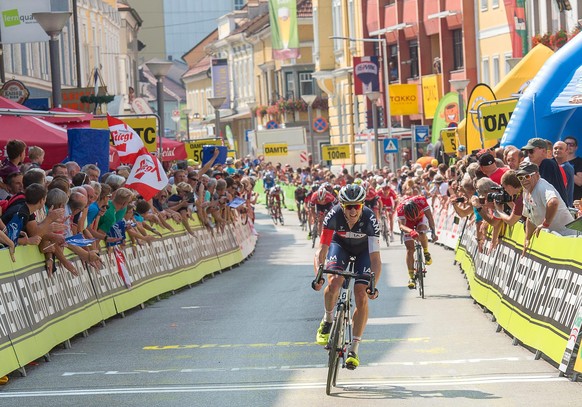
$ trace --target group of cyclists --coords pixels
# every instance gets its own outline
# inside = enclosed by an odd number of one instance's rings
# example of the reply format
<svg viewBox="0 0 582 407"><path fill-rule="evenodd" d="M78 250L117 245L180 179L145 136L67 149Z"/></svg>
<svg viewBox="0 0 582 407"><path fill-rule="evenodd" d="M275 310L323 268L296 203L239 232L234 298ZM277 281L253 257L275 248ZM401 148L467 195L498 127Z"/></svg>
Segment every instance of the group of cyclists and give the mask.
<svg viewBox="0 0 582 407"><path fill-rule="evenodd" d="M314 268L316 275L320 267L326 270L345 270L351 257L355 257L354 272L362 277L355 280L354 292L356 307L353 316L353 336L345 361L346 367L351 370L355 369L360 363L358 352L368 317L368 299L376 299L379 293L376 288L373 292L368 288L369 274L373 272L378 283L382 270L380 252L380 238L381 228L378 220L385 216L387 221L384 225L389 228L389 240L394 241L394 217L396 217L406 250L406 262L408 274L408 289L416 289L414 269L414 240L420 241L423 249L425 262L428 266L433 262L428 247L428 231L431 231L433 241L437 240L435 225L430 206L424 196L416 194L406 194L398 195L394 184L388 180L376 181L374 188L370 181L357 178L350 183L333 185L329 182L314 183L309 187L301 185L297 186L294 192L298 218L301 225L305 222L310 224L308 238L312 238L311 233L318 233L319 243L314 259ZM344 280L341 276L328 274L328 283L324 290L324 315L316 334L316 342L320 345L327 345L333 320L334 307ZM282 200L284 206L284 195L280 187L276 185L272 175L267 174L263 180L268 205L280 205ZM324 280L312 283L313 288L318 292L323 286ZM306 211L308 216L301 216Z"/></svg>

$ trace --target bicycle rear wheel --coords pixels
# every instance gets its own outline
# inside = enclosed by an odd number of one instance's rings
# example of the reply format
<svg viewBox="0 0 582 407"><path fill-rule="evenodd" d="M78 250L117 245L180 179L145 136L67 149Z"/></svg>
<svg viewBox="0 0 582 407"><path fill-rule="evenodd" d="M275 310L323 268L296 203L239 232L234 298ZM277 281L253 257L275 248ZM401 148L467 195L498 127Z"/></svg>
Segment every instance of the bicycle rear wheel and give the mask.
<svg viewBox="0 0 582 407"><path fill-rule="evenodd" d="M384 216L382 219L382 235L385 242L388 248L390 245L389 235L386 219Z"/></svg>
<svg viewBox="0 0 582 407"><path fill-rule="evenodd" d="M345 309L343 304L341 304L336 314L332 327L330 336L329 349L328 372L326 386L326 394L330 395L332 387L335 387L339 368L339 363L340 355L342 354L344 345L344 336L345 332L344 327L344 323Z"/></svg>
<svg viewBox="0 0 582 407"><path fill-rule="evenodd" d="M312 248L314 248L315 244L318 234L317 224L316 222L313 226L312 235L311 234L312 244Z"/></svg>

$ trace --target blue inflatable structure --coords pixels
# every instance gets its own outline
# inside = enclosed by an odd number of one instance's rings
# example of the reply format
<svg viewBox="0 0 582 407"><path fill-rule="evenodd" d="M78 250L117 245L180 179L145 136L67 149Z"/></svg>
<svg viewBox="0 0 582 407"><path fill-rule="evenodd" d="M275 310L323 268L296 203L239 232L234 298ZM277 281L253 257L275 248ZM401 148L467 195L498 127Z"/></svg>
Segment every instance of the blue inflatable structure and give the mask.
<svg viewBox="0 0 582 407"><path fill-rule="evenodd" d="M578 109L582 104L582 35L578 35L573 38L547 60L520 98L508 124L501 141L502 146L512 145L521 148L527 144L528 139L535 137L543 138L554 142L573 135L578 141L582 143L582 109Z"/></svg>

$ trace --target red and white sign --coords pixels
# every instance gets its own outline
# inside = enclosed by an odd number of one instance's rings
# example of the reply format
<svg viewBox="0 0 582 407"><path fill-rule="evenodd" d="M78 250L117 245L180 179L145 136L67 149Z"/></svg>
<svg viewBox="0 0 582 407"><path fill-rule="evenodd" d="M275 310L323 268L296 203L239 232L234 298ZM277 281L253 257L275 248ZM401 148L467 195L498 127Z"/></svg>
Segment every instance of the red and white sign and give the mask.
<svg viewBox="0 0 582 407"><path fill-rule="evenodd" d="M5 82L0 91L1 96L20 104L24 103L29 97L30 93L26 86L21 82L17 80L10 80Z"/></svg>
<svg viewBox="0 0 582 407"><path fill-rule="evenodd" d="M121 120L107 115L108 126L109 126L111 138L118 152L121 162L125 164L134 164L138 156L147 151L139 135L128 125Z"/></svg>
<svg viewBox="0 0 582 407"><path fill-rule="evenodd" d="M159 160L155 157L144 150L142 154L137 158L130 173L125 186L133 189L139 193L146 201L152 198L168 184L168 178Z"/></svg>
<svg viewBox="0 0 582 407"><path fill-rule="evenodd" d="M308 155L307 151L301 151L299 157L300 155L300 161L303 162L307 163L308 161Z"/></svg>
<svg viewBox="0 0 582 407"><path fill-rule="evenodd" d="M136 114L152 114L153 112L152 110L146 101L142 98L135 98L131 103L133 110Z"/></svg>

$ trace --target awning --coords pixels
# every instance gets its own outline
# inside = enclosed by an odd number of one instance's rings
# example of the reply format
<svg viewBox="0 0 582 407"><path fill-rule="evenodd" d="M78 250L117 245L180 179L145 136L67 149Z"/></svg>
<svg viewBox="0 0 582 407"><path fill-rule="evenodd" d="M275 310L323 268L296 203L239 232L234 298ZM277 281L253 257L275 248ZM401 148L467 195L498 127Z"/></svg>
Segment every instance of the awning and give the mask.
<svg viewBox="0 0 582 407"><path fill-rule="evenodd" d="M161 138L162 148L162 161L185 160L187 157L186 149L185 148L184 143L174 140L162 137L158 137L158 147L159 149L160 139Z"/></svg>

